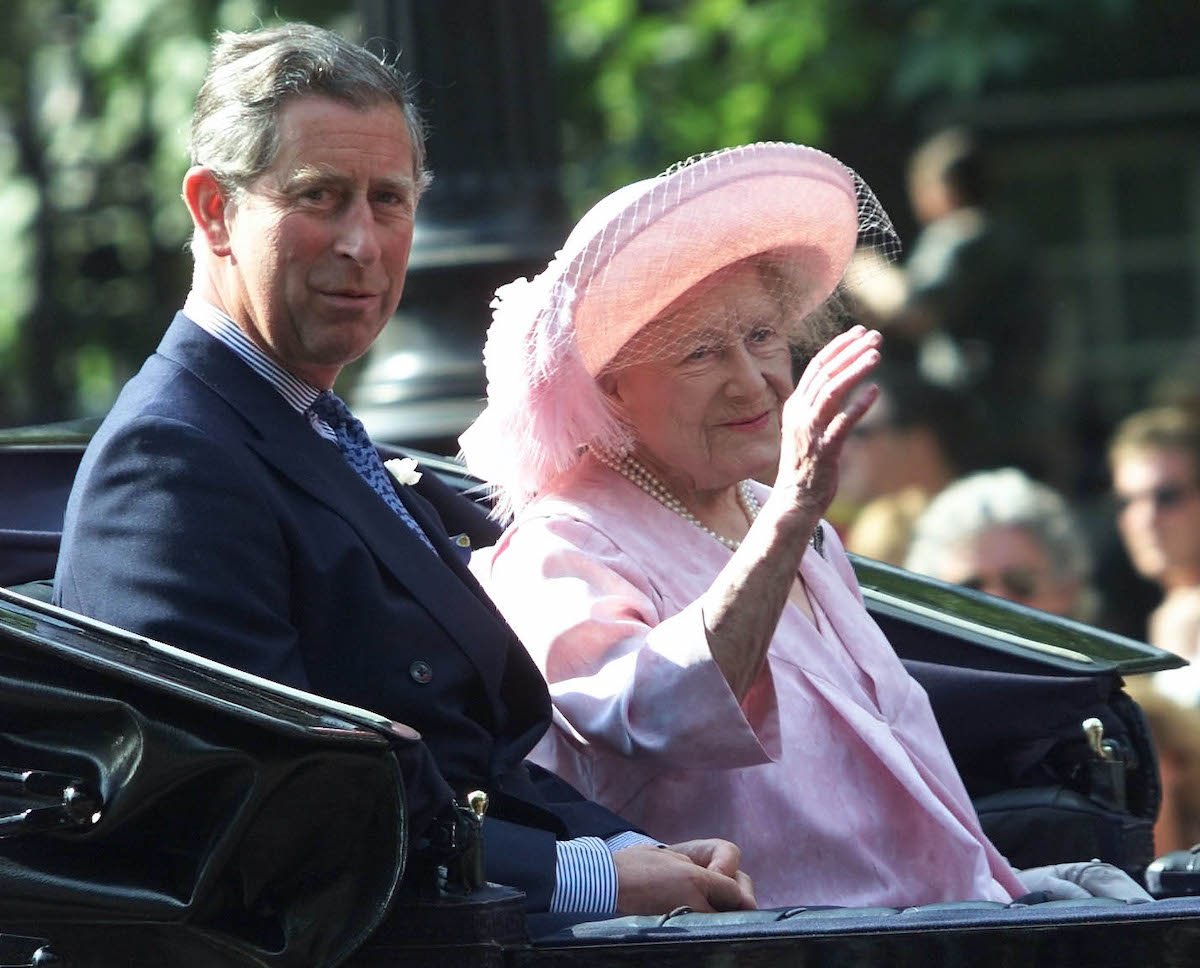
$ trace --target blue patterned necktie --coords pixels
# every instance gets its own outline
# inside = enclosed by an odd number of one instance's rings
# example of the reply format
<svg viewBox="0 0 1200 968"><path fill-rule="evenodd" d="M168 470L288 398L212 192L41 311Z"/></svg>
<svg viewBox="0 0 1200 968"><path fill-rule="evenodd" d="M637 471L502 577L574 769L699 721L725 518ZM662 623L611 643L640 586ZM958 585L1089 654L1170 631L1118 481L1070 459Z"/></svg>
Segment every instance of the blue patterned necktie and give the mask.
<svg viewBox="0 0 1200 968"><path fill-rule="evenodd" d="M430 549L434 550L431 541L396 494L390 476L362 424L339 397L330 391L323 391L308 409L333 429L340 450L349 464L402 520Z"/></svg>

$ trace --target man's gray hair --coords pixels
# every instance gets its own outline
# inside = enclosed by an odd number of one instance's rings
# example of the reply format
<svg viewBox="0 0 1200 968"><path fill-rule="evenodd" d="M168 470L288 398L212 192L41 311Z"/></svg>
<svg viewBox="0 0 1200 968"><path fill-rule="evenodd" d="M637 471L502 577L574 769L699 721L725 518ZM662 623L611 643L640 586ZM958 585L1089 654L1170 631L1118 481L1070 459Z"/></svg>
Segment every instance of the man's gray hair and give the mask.
<svg viewBox="0 0 1200 968"><path fill-rule="evenodd" d="M1054 577L1058 581L1076 581L1082 590L1080 614L1073 617L1087 620L1096 607L1095 596L1090 587L1092 557L1087 540L1068 504L1057 491L1030 478L1020 470L1011 467L971 474L948 486L935 497L917 519L905 563L909 570L935 576L941 575L945 558L961 543L994 527L1016 527L1028 533L1044 550Z"/></svg>
<svg viewBox="0 0 1200 968"><path fill-rule="evenodd" d="M424 131L405 79L391 63L325 29L302 23L292 23L244 33L222 32L217 35L206 76L198 94L191 124L190 151L192 165L207 166L226 189L235 194L272 166L278 150L278 121L281 108L292 99L308 96L325 96L363 109L383 103L394 103L404 114L412 147L414 170L418 191L426 185Z"/></svg>

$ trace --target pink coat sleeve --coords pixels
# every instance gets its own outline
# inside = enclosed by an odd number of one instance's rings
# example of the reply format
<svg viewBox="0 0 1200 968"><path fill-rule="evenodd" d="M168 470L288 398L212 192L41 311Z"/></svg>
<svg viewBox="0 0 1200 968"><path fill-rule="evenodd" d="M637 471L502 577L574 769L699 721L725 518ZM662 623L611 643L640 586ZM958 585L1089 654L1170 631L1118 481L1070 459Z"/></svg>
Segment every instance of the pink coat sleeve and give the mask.
<svg viewBox="0 0 1200 968"><path fill-rule="evenodd" d="M590 745L621 756L655 760L674 767L724 769L768 763L779 754L772 739L760 740L756 724L773 720L775 713L770 673L767 669L740 705L710 654L698 603L687 604L673 615L647 574L594 526L563 515L528 519L506 532L496 547L473 557L472 568L545 675L556 710L556 720L580 747ZM775 738L778 731L768 728L763 732Z"/></svg>

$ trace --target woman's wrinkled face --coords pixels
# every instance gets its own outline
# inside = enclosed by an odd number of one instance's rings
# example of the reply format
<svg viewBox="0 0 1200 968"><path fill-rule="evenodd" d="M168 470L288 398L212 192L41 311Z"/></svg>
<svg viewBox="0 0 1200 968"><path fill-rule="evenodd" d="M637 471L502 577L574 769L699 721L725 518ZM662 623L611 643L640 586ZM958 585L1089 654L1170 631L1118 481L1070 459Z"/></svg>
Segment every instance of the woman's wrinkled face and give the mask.
<svg viewBox="0 0 1200 968"><path fill-rule="evenodd" d="M769 291L768 276L750 264L739 264L702 283L677 300L636 338L647 361L619 366L601 381L635 431L637 457L678 490L717 490L747 478L773 474L779 460L782 406L793 389L791 355L785 331L784 302Z"/></svg>

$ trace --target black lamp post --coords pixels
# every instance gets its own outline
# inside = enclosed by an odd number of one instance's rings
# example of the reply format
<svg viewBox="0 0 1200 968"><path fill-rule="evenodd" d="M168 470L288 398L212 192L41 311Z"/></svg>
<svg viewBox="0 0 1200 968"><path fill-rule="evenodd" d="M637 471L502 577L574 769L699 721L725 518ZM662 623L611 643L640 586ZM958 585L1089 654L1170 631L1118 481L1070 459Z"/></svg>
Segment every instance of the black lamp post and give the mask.
<svg viewBox="0 0 1200 968"><path fill-rule="evenodd" d="M434 450L456 450L455 438L480 408L484 389L481 352L494 288L518 276L537 273L561 242L566 224L559 180L558 124L550 89L547 12L541 0L455 0L452 4L422 0L360 0L368 38L381 38L399 52L400 67L410 76L428 131L428 165L435 179L420 205L408 280L399 312L371 352L351 394L353 404L375 439L412 444Z"/></svg>

